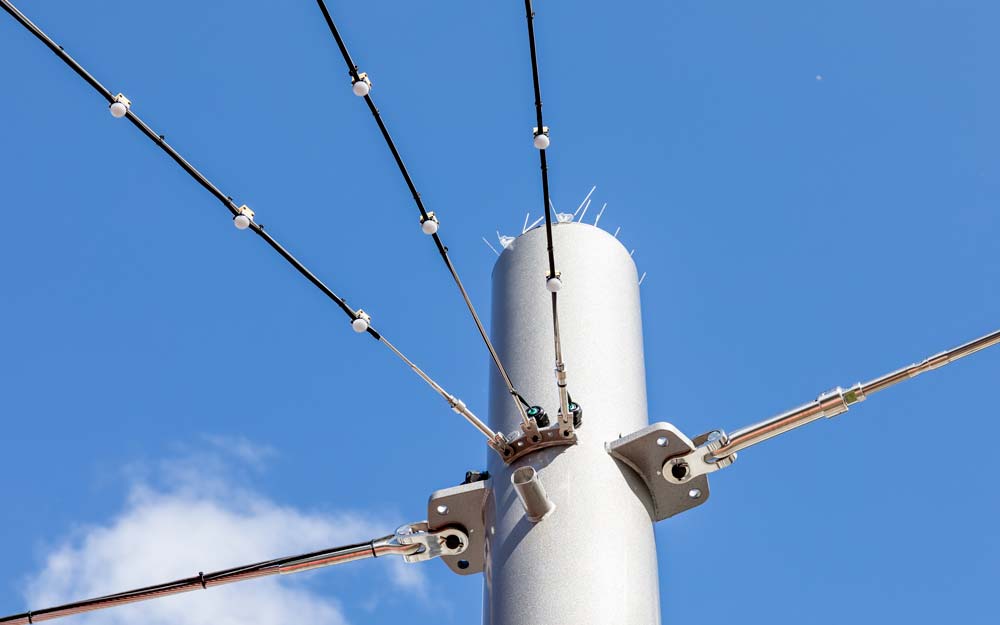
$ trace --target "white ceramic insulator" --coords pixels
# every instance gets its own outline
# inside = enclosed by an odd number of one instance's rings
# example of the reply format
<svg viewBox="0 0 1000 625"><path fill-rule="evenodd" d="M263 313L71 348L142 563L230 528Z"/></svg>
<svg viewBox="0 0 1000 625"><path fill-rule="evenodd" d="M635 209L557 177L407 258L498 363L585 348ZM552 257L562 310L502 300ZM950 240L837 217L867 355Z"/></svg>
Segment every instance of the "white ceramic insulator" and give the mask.
<svg viewBox="0 0 1000 625"><path fill-rule="evenodd" d="M248 228L250 224L250 219L245 215L241 214L234 217L234 224L236 228L240 230L244 230Z"/></svg>
<svg viewBox="0 0 1000 625"><path fill-rule="evenodd" d="M539 134L534 137L533 145L538 149L541 150L547 149L550 144L550 140L548 136L544 134Z"/></svg>
<svg viewBox="0 0 1000 625"><path fill-rule="evenodd" d="M427 235L431 235L436 234L439 228L439 224L436 220L432 219L427 219L422 222L421 227L423 233Z"/></svg>
<svg viewBox="0 0 1000 625"><path fill-rule="evenodd" d="M353 330L358 333L362 333L366 332L369 328L369 322L362 318L356 318L351 323Z"/></svg>
<svg viewBox="0 0 1000 625"><path fill-rule="evenodd" d="M354 82L352 86L352 90L355 95L359 97L367 96L370 92L371 87L365 80L359 80Z"/></svg>
<svg viewBox="0 0 1000 625"><path fill-rule="evenodd" d="M561 280L557 277L553 277L546 280L546 287L549 292L555 293L561 290L562 286Z"/></svg>
<svg viewBox="0 0 1000 625"><path fill-rule="evenodd" d="M109 106L111 115L115 118L121 118L125 116L128 110L125 104L121 102L114 102Z"/></svg>

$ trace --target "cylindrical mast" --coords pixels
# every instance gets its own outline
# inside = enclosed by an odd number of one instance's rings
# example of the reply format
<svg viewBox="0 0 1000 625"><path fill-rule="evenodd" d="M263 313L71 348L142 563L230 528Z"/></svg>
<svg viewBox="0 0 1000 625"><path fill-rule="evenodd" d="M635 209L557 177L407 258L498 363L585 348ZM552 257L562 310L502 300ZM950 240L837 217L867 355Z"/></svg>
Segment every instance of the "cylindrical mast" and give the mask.
<svg viewBox="0 0 1000 625"><path fill-rule="evenodd" d="M573 400L584 408L583 423L576 446L543 449L506 466L496 453L489 457L494 492L486 512L487 548L484 601L484 625L580 625L585 623L659 625L659 592L656 554L649 497L640 479L605 452L605 443L648 425L639 291L636 268L627 250L609 233L587 224L556 224L554 236L564 286L560 292L560 320L564 359L572 375ZM550 293L546 289L546 239L544 229L534 229L516 239L500 256L493 273L493 340L515 384L526 398L541 403L555 423L560 398L552 378L553 346ZM512 471L528 465L533 466L556 508L539 523L528 520L511 483ZM506 385L495 373L491 379L489 425L505 434L519 429L520 417L510 403Z"/></svg>

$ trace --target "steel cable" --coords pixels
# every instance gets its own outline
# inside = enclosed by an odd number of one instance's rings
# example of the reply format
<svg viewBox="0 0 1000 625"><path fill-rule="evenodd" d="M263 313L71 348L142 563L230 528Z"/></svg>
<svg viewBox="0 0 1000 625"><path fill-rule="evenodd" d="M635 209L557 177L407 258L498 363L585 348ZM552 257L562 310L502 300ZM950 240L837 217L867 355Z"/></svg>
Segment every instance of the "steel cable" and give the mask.
<svg viewBox="0 0 1000 625"><path fill-rule="evenodd" d="M551 299L555 360L555 366L562 418L572 423L569 394L567 385L565 365L562 352L558 310L557 286L551 293ZM538 149L540 162L548 262L549 268L547 280L547 286L555 281L561 286L561 278L556 269L553 239L553 230L546 151L548 146ZM534 16L531 0L525 0L525 5L536 114L536 135L547 133L543 120L542 104L535 37L533 22Z"/></svg>
<svg viewBox="0 0 1000 625"><path fill-rule="evenodd" d="M524 424L531 425L525 409L530 406L517 391L488 335L449 255L448 249L443 243L439 235L435 231L431 236L440 255L461 294L495 366L516 406ZM383 119L370 94L365 94L364 99L378 127L412 196L423 222L435 216L427 210L407 168L404 163ZM339 49L353 81L362 80L362 75L353 60L324 0L316 0L330 31Z"/></svg>
<svg viewBox="0 0 1000 625"><path fill-rule="evenodd" d="M239 206L166 142L163 136L157 133L133 112L128 105L124 115L128 120L167 154L186 172L225 206L234 217L244 215L243 207ZM41 41L110 103L118 102L116 96L88 72L60 46L22 13L8 0L0 0L0 6ZM257 223L251 217L247 226L328 298L332 301L354 322L362 318L362 311L353 309L339 296L278 242ZM504 443L502 434L493 433L459 401L418 368L396 348L386 341L365 317L363 331L386 346L446 400L454 410L457 401L464 407L464 412L457 411L479 430L485 434L494 448L502 447Z"/></svg>

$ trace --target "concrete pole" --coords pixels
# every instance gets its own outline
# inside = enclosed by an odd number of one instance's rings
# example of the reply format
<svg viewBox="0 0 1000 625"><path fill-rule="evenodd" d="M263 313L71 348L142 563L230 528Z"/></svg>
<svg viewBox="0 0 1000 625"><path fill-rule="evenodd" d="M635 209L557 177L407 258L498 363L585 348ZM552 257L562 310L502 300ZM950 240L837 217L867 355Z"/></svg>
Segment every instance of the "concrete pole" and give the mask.
<svg viewBox="0 0 1000 625"><path fill-rule="evenodd" d="M636 268L627 250L609 233L587 224L556 224L553 232L557 263L564 285L559 294L561 332L570 392L585 412L577 446L544 449L507 466L492 451L488 461L494 489L486 511L487 547L484 601L485 625L659 625L658 571L649 497L639 477L607 455L604 443L648 425L639 291ZM499 258L493 272L492 338L516 386L528 400L542 405L555 423L559 396L555 386L550 294L545 290L546 248L544 228L536 228L518 238ZM556 509L538 524L528 521L511 484L512 471L529 465L535 468ZM490 426L507 434L518 429L519 417L499 376L494 373L490 386Z"/></svg>

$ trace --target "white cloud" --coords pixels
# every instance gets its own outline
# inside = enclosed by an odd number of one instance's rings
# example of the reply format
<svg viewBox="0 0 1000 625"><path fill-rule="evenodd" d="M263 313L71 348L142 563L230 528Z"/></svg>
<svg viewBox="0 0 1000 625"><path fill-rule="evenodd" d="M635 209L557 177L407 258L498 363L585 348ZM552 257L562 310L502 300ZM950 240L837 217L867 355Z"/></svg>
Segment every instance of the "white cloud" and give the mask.
<svg viewBox="0 0 1000 625"><path fill-rule="evenodd" d="M242 436L229 436L207 435L203 438L214 447L257 469L262 468L267 461L276 455L276 450L269 446L255 443Z"/></svg>
<svg viewBox="0 0 1000 625"><path fill-rule="evenodd" d="M283 506L258 493L237 486L219 474L205 482L189 461L171 461L157 471L167 484L153 487L148 481L134 485L123 510L105 524L86 528L47 554L43 569L29 580L25 594L31 608L40 608L153 584L276 557L362 541L390 532L398 523L385 523L355 513L315 514ZM286 625L290 621L321 625L340 625L348 623L337 599L313 591L294 576L274 576L77 616L76 625ZM422 594L427 583L417 565L407 565L392 557L383 571L390 583L401 591ZM204 469L204 453L193 459Z"/></svg>

